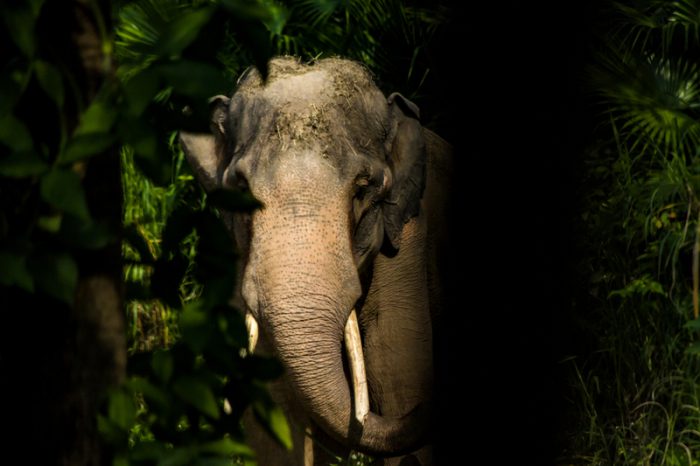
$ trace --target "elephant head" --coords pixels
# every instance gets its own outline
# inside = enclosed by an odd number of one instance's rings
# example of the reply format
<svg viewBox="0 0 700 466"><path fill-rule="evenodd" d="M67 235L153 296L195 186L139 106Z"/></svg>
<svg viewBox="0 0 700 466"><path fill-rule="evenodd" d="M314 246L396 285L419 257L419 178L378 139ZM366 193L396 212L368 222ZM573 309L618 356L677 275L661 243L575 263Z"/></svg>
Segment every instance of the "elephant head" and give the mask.
<svg viewBox="0 0 700 466"><path fill-rule="evenodd" d="M264 206L252 214L234 214L231 222L235 239L245 259L241 289L250 328L259 325L283 365L288 381L310 418L326 432L349 447L377 454L391 454L414 449L427 431L426 408L419 406L404 418L394 419L369 412L360 339L354 309L363 296L362 277L379 250L398 251L403 225L418 212L425 181L426 154L416 106L398 94L385 98L364 66L344 59L326 59L307 66L291 58L272 59L265 82L253 68L242 76L232 97L219 96L212 99L211 135L181 133L179 141L204 188L231 187L250 191ZM343 363L344 340L345 345L354 382L347 381Z"/></svg>

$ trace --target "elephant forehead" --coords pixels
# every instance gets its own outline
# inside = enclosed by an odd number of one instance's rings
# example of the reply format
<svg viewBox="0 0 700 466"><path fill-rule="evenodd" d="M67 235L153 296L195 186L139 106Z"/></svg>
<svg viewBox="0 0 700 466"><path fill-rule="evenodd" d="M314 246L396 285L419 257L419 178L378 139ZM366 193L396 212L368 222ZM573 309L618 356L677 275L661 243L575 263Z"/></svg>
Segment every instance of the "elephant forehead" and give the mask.
<svg viewBox="0 0 700 466"><path fill-rule="evenodd" d="M296 103L305 104L312 102L322 103L331 97L332 93L332 81L325 70L318 69L316 70L311 70L304 74L281 77L270 82L261 90L266 98L279 105L288 105Z"/></svg>

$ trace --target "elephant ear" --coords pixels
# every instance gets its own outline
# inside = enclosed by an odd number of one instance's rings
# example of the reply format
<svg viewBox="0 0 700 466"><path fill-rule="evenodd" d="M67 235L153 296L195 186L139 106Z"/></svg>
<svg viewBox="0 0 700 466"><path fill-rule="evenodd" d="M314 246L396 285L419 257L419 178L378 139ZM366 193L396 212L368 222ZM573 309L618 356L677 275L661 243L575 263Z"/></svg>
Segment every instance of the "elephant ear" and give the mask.
<svg viewBox="0 0 700 466"><path fill-rule="evenodd" d="M209 100L212 112L210 126L211 134L205 133L197 133L179 132L179 140L183 151L199 182L204 186L205 190L210 191L221 186L222 173L225 167L227 130L226 132L226 123L230 99L225 96L216 96Z"/></svg>
<svg viewBox="0 0 700 466"><path fill-rule="evenodd" d="M392 175L392 183L388 194L383 203L382 208L384 220L384 231L393 248L399 250L402 227L413 217L418 215L420 208L420 201L425 187L426 173L426 149L421 125L419 121L419 110L417 106L398 93L393 93L387 99L390 109L390 116L392 124L387 143L388 162Z"/></svg>

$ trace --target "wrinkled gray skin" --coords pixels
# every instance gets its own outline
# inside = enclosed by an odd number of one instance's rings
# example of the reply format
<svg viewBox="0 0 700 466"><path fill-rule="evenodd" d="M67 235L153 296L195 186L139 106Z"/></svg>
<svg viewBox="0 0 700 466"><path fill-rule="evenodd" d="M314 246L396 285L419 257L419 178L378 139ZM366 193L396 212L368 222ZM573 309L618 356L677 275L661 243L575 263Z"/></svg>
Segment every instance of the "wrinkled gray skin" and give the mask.
<svg viewBox="0 0 700 466"><path fill-rule="evenodd" d="M286 373L272 393L288 414L294 431L294 451L286 457L249 419L248 428L261 465L300 464L328 464L327 449L340 456L353 449L385 457L385 464L432 464L429 442L432 377L432 316L439 315L440 295L438 276L440 248L447 248L442 226L451 153L448 143L419 125L417 107L396 93L386 99L363 66L348 60L326 59L307 66L290 57L271 60L268 80L264 85L256 71L244 73L232 97L214 97L211 134L181 134L181 144L201 183L208 189L222 186L249 189L265 206L251 215L230 214L229 224L245 262L236 301L255 316L261 327L259 351L277 355ZM369 387L371 412L361 426L353 414L353 394L343 349L343 328L353 307L358 311Z"/></svg>

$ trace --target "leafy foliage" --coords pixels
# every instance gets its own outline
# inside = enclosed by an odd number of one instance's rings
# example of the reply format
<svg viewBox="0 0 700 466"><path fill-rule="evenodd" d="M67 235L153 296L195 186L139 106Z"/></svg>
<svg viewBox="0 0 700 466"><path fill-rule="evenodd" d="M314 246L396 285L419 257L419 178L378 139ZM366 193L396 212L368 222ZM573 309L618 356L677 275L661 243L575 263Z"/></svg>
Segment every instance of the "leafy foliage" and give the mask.
<svg viewBox="0 0 700 466"><path fill-rule="evenodd" d="M95 241L103 244L117 240L115 235L103 234L92 242L77 244L69 239L76 231L76 225L81 225L81 230L96 233L103 228L90 217L80 177L71 166L82 146L79 130L67 135L66 125L61 113L66 105L77 105L84 119L88 110L80 106L81 98L75 91L66 87L66 73L60 73L44 45L34 33L42 13L43 1L13 3L1 6L0 11L9 36L3 38L8 52L3 61L3 70L0 83L0 175L3 179L0 194L2 201L0 238L3 244L0 260L3 285L54 298L67 304L72 304L78 273L74 256L79 250L96 248ZM45 120L27 117L27 106L39 97L54 106L55 112L48 111ZM110 137L100 142L100 151L107 148L114 142ZM58 128L58 134L45 131L46 127Z"/></svg>
<svg viewBox="0 0 700 466"><path fill-rule="evenodd" d="M70 67L52 52L50 38L41 25L51 21L49 2L34 0L26 2L5 2L1 5L3 62L0 77L0 239L0 287L34 295L66 307L73 306L80 271L78 258L122 240L128 314L131 327L131 355L128 381L107 398L98 426L117 454L114 464L230 464L233 457L250 461L251 452L243 443L239 417L248 405L282 445L290 446L289 426L262 386L280 373L279 366L273 361L245 354L246 334L238 313L228 305L235 275L235 252L218 216L218 211L256 209L255 201L238 193L216 192L206 197L194 182L174 141L175 130L206 131L209 96L230 92L234 78L252 63L264 73L271 54L296 54L307 60L336 53L363 61L391 91L398 90L420 102L431 79L427 46L437 36L440 23L448 17L444 9L405 4L397 0L292 0L281 2L266 0L163 0L113 1L113 14L118 20L115 40L104 27L107 15L91 2L90 14L96 16L105 62L100 65L106 81L91 100L85 100ZM124 226L97 221L90 211L95 199L86 199L85 170L100 154L121 152ZM145 341L148 325L161 327L161 336ZM112 58L119 63L115 73L111 71Z"/></svg>
<svg viewBox="0 0 700 466"><path fill-rule="evenodd" d="M231 83L252 63L264 71L269 55L293 55L309 61L323 57L339 55L363 62L374 72L385 92L400 91L420 106L431 107L428 90L434 85L429 51L439 37L440 30L449 20L448 9L439 3L392 0L358 0L346 1L324 0L287 0L250 2L221 1L222 5L236 17L248 21L244 24L237 20L223 21L220 12L198 13L200 19L210 14L205 33L189 44L185 56L215 56L224 65ZM170 28L179 30L185 40L188 35L178 22L188 23L188 13L179 18L187 9L204 2L171 1L143 1L126 3L120 11L121 22L117 30L117 56L120 62L120 73L127 77L155 60L157 49L173 45L161 45ZM427 125L438 124L443 115L436 109ZM257 20L264 28L253 27ZM179 47L175 45L173 52L177 53Z"/></svg>
<svg viewBox="0 0 700 466"><path fill-rule="evenodd" d="M33 34L49 12L41 1L25 3L9 2L0 8L12 42L3 40L3 46L14 55L3 66L0 81L1 106L0 159L3 246L0 252L0 285L46 296L69 308L73 306L79 274L78 257L119 240L119 225L105 225L93 219L85 193L84 171L96 155L122 147L122 159L130 170L124 186L132 201L136 196L132 183L138 178L144 188L170 183L174 173L176 184L166 189L178 194L147 218L138 215L127 205L127 279L140 275L144 280L130 280L130 297L162 302L174 309L184 308L177 318L182 338L167 348L133 354L127 383L110 394L98 424L105 439L113 444L116 464L191 464L199 462L231 462L233 456L248 460L252 454L241 442L240 415L249 404L283 444L289 445L288 426L261 384L279 375L280 369L274 361L245 354L247 335L239 314L227 305L235 278L235 251L215 211L192 186L183 184L182 155L172 169L173 131L205 127L208 116L208 96L226 91L230 83L213 53L182 57L212 22L225 18L252 30L264 27L256 15L230 14L246 4L232 1L216 5L206 2L182 4L159 10L172 12L171 20L163 23L144 63L109 74L93 100L85 102L70 69L52 54L42 35ZM241 195L227 194L227 207L252 208L255 204ZM162 231L163 239L141 234L153 220ZM105 34L102 50L108 53L114 46ZM207 286L182 284L187 272L192 280ZM42 101L41 119L32 106ZM251 49L258 47L242 38L240 43ZM181 290L186 290L187 305L183 305ZM74 107L77 121L68 121ZM132 175L143 172L151 179ZM232 400L224 410L224 398ZM100 17L97 6L90 12Z"/></svg>
<svg viewBox="0 0 700 466"><path fill-rule="evenodd" d="M672 2L616 2L608 16L615 19L617 27L602 32L595 63L590 69L590 85L600 104L598 140L587 152L583 210L579 224L579 275L586 285L574 304L591 351L588 357L572 361L576 425L588 425L584 435L574 435L579 458L591 464L696 464L700 444L693 430L700 420L698 406L698 360L696 352L697 328L684 326L691 319L697 319L699 232L698 182L700 143L700 81L697 63L689 59L700 52L700 42L697 33L699 2L691 0Z"/></svg>

